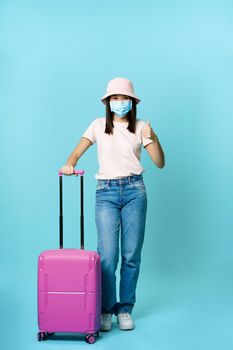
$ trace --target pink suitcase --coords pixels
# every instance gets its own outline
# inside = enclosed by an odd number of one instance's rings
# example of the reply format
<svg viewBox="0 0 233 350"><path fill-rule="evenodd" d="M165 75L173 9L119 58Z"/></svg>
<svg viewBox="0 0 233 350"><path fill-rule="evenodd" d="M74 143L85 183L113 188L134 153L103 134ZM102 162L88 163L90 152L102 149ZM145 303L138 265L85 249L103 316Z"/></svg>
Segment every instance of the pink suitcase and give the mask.
<svg viewBox="0 0 233 350"><path fill-rule="evenodd" d="M83 194L83 177L84 171L75 171L75 175L80 175L81 213L80 217L81 235L81 249L63 249L63 220L62 187L62 174L59 172L60 190L60 249L56 250L48 250L41 253L38 259L38 325L39 329L38 336L38 341L45 340L56 332L76 332L85 334L86 343L94 343L99 334L101 307L101 271L100 256L94 251L88 251L84 250L84 235Z"/></svg>

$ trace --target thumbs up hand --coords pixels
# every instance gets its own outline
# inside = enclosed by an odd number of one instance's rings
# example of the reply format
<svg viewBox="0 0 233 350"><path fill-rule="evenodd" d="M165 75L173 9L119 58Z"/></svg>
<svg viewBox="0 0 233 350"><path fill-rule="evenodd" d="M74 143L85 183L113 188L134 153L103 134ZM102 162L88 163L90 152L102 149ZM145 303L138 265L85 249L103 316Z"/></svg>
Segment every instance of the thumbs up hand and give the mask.
<svg viewBox="0 0 233 350"><path fill-rule="evenodd" d="M145 126L142 130L142 137L148 139L152 139L154 142L157 138L157 137L150 125L150 123L148 119Z"/></svg>

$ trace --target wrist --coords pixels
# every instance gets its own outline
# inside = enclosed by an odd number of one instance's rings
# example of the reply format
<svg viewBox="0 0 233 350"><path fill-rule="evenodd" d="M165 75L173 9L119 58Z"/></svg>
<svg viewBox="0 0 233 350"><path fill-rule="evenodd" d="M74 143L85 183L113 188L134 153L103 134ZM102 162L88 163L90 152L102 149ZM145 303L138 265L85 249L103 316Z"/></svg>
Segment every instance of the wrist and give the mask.
<svg viewBox="0 0 233 350"><path fill-rule="evenodd" d="M152 137L150 138L154 141L152 142L159 142L159 140L156 134L154 133L152 133Z"/></svg>

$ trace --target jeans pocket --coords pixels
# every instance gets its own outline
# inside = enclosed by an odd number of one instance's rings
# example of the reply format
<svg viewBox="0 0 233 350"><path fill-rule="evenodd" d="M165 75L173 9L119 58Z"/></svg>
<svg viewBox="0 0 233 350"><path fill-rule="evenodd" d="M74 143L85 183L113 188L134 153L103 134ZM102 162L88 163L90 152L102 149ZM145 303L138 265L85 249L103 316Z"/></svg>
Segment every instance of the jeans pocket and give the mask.
<svg viewBox="0 0 233 350"><path fill-rule="evenodd" d="M96 187L96 192L102 192L106 190L107 189L107 185L104 183L98 183Z"/></svg>
<svg viewBox="0 0 233 350"><path fill-rule="evenodd" d="M145 191L145 186L143 181L134 181L133 184L133 188L141 191Z"/></svg>

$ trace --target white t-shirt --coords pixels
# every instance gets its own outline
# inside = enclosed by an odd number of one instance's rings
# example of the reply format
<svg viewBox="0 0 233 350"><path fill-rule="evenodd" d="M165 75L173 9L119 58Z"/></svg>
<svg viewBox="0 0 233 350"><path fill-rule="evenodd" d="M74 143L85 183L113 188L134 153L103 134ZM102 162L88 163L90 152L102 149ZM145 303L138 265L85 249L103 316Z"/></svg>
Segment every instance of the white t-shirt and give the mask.
<svg viewBox="0 0 233 350"><path fill-rule="evenodd" d="M113 121L114 125L113 134L105 134L105 128L106 118L98 118L93 121L82 136L89 139L94 144L96 141L97 145L99 167L99 172L94 176L98 179L111 179L129 176L137 174L140 174L145 171L140 163L141 145L145 146L153 142L152 140L143 138L141 132L146 124L144 121L136 119L136 130L135 134L130 132L127 128L129 123L125 122L121 122Z"/></svg>

